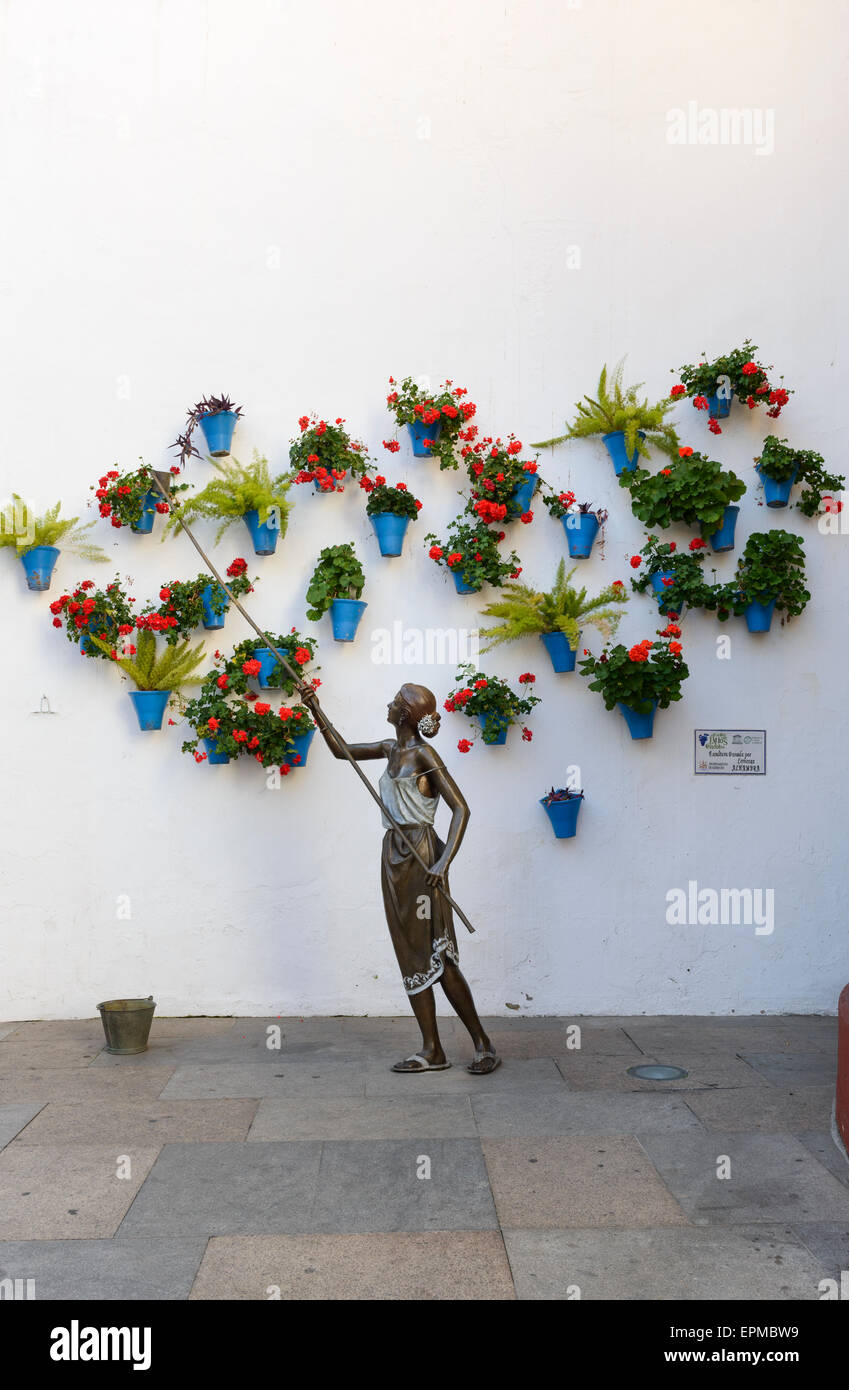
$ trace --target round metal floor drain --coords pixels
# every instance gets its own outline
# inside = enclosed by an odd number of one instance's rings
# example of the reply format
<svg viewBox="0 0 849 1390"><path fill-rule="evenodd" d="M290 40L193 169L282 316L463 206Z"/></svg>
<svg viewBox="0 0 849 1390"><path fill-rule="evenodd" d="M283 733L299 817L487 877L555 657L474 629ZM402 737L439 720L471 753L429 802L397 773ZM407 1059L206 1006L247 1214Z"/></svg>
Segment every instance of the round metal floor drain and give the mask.
<svg viewBox="0 0 849 1390"><path fill-rule="evenodd" d="M680 1067L655 1064L644 1064L631 1067L627 1069L627 1074L636 1078L661 1081L680 1079L686 1078L689 1073Z"/></svg>

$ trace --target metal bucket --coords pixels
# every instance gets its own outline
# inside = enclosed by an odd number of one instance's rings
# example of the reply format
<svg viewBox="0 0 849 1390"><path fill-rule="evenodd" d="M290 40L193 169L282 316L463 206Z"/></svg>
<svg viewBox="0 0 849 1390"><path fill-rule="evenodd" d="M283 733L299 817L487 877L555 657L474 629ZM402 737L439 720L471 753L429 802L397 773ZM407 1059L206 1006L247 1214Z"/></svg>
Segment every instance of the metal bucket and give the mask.
<svg viewBox="0 0 849 1390"><path fill-rule="evenodd" d="M100 1012L106 1040L105 1051L112 1054L127 1055L140 1053L147 1050L149 1033L156 1005L151 995L144 999L122 999L106 1001L96 1006Z"/></svg>

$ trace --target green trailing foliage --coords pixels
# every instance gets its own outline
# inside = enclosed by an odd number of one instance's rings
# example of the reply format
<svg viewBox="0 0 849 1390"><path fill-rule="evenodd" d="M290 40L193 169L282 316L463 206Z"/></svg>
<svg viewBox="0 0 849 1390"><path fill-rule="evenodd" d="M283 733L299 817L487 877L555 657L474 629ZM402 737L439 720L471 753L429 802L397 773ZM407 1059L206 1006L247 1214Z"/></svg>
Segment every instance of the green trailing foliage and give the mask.
<svg viewBox="0 0 849 1390"><path fill-rule="evenodd" d="M738 500L746 490L745 483L729 470L724 470L719 463L696 451L684 450L683 455L653 475L641 468L621 473L618 483L630 493L632 512L648 527L667 527L676 522L699 527L703 538L707 538L721 527L726 506Z"/></svg>
<svg viewBox="0 0 849 1390"><path fill-rule="evenodd" d="M566 637L572 651L577 649L582 626L595 626L607 641L616 633L622 614L615 609L629 601L622 583L609 585L593 598L588 598L586 587L576 588L570 582L578 566L565 573L565 560L561 559L557 568L554 587L548 592L540 592L527 585L514 582L502 585L504 597L490 603L482 611L482 616L500 619L500 626L480 629L480 637L488 639L482 650L487 651L498 645L528 636L562 632Z"/></svg>
<svg viewBox="0 0 849 1390"><path fill-rule="evenodd" d="M318 621L330 607L334 599L341 598L359 599L365 584L365 576L355 552L353 542L324 548L321 552L307 591L307 616L312 621Z"/></svg>
<svg viewBox="0 0 849 1390"><path fill-rule="evenodd" d="M712 587L710 601L703 605L716 612L720 621L724 621L732 614L741 615L752 600L767 605L774 599L777 610L789 617L801 614L812 596L805 586L805 551L800 537L781 529L750 534L738 563L735 580Z"/></svg>
<svg viewBox="0 0 849 1390"><path fill-rule="evenodd" d="M562 435L532 444L534 448L553 446L571 440L619 431L624 432L626 453L632 458L635 452L647 456L653 447L671 457L677 452L679 441L674 428L666 422L666 417L674 407L674 402L666 397L652 406L647 399L638 399L643 382L627 388L622 386L623 358L610 376L607 365L603 366L594 398L586 395L575 407L577 413L573 422Z"/></svg>
<svg viewBox="0 0 849 1390"><path fill-rule="evenodd" d="M661 572L669 575L672 581L665 589L666 597L659 603L660 611L680 613L685 604L691 608L711 608L714 587L705 581L701 568L704 557L704 542L696 540L690 542L689 551L678 551L676 542L661 542L656 535L649 535L640 553L631 558L631 565L635 570L644 562L645 566L638 578L632 578L632 589L639 594L654 588L651 582L653 576Z"/></svg>
<svg viewBox="0 0 849 1390"><path fill-rule="evenodd" d="M95 525L94 521L79 526L79 517L60 518L61 502L57 502L39 517L19 494L12 492L12 501L0 513L0 547L14 548L19 557L39 546L60 547L90 562L105 562L109 557L85 534Z"/></svg>
<svg viewBox="0 0 849 1390"><path fill-rule="evenodd" d="M292 506L286 495L291 485L291 478L284 473L272 478L267 459L255 451L252 463L244 466L234 459L225 463L211 462L219 476L211 480L201 492L191 496L181 504L174 503L163 533L163 538L183 520L190 523L200 518L221 518L221 523L215 538L217 544L230 524L243 518L248 511L257 511L260 523L266 524L271 516L275 517L281 538L286 534L289 513Z"/></svg>
<svg viewBox="0 0 849 1390"><path fill-rule="evenodd" d="M843 490L846 476L827 472L823 455L813 450L802 450L789 445L786 440L770 436L764 440L762 453L754 460L761 475L768 477L777 483L786 481L795 474L794 484L802 486L803 490L796 506L807 516L813 516L820 511L824 496Z"/></svg>
<svg viewBox="0 0 849 1390"><path fill-rule="evenodd" d="M202 643L193 648L187 639L178 645L165 645L164 650L158 652L156 634L148 628L138 632L136 652L134 656L114 656L115 662L130 678L140 691L150 691L179 690L182 686L200 684L200 677L195 674L198 667L205 657L205 650ZM107 655L111 655L112 646L93 634L89 634L89 641L99 646Z"/></svg>

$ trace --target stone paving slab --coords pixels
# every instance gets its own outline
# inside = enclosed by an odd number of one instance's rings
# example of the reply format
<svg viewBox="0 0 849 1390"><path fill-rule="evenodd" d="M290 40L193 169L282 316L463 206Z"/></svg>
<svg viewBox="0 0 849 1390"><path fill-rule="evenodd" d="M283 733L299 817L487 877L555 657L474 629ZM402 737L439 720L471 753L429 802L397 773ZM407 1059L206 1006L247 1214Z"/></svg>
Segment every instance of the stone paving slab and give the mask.
<svg viewBox="0 0 849 1390"><path fill-rule="evenodd" d="M644 1051L652 1055L667 1052L673 1061L671 1049L687 1047L691 1052L792 1051L835 1050L837 1034L837 1017L809 1016L764 1016L657 1019L634 1020L625 1030L630 1038Z"/></svg>
<svg viewBox="0 0 849 1390"><path fill-rule="evenodd" d="M818 1130L797 1132L796 1137L844 1186L849 1187L849 1164L844 1153L839 1149L830 1130Z"/></svg>
<svg viewBox="0 0 849 1390"><path fill-rule="evenodd" d="M748 1052L741 1054L744 1061L769 1082L782 1088L793 1088L822 1085L835 1085L837 1072L837 1060L836 1053L818 1052L784 1053Z"/></svg>
<svg viewBox="0 0 849 1390"><path fill-rule="evenodd" d="M121 1152L117 1146L22 1145L15 1141L0 1153L0 1241L53 1240L112 1237L160 1152L157 1147L135 1148L131 1154L131 1177L117 1177ZM194 1152L211 1146L192 1145Z"/></svg>
<svg viewBox="0 0 849 1390"><path fill-rule="evenodd" d="M35 1240L0 1243L0 1278L35 1279L36 1300L83 1301L187 1300L206 1245L205 1239L178 1240L164 1238L156 1240Z"/></svg>
<svg viewBox="0 0 849 1390"><path fill-rule="evenodd" d="M362 1098L319 1098L306 1096L288 1100L262 1099L248 1136L249 1141L290 1140L372 1140L418 1138L422 1136L437 1138L476 1138L478 1133L468 1096L455 1096L440 1098L412 1094L406 1097Z"/></svg>
<svg viewBox="0 0 849 1390"><path fill-rule="evenodd" d="M346 1059L329 1061L325 1058L314 1062L278 1060L277 1065L264 1062L229 1063L211 1068L200 1065L181 1066L173 1074L162 1092L162 1099L182 1098L191 1099L287 1097L308 1096L363 1096L365 1089L365 1074L363 1064ZM140 1068L136 1075L145 1076ZM99 1069L103 1075L109 1069Z"/></svg>
<svg viewBox="0 0 849 1390"><path fill-rule="evenodd" d="M554 1093L547 1091L528 1094L518 1091L492 1095L472 1095L471 1103L479 1134L487 1138L521 1138L526 1136L593 1135L655 1133L703 1128L682 1098L672 1095L613 1094L608 1092L578 1093L565 1091Z"/></svg>
<svg viewBox="0 0 849 1390"><path fill-rule="evenodd" d="M558 1057L565 1053L576 1058L600 1058L606 1055L627 1056L630 1064L641 1062L643 1054L621 1029L582 1029L581 1033L569 1035L565 1021L563 1027L535 1028L506 1028L497 1024L486 1029L491 1041L504 1060L531 1058ZM470 1061L474 1054L474 1048L468 1035L464 1031L456 1036L455 1047L457 1060ZM580 1040L581 1046L571 1049L569 1037Z"/></svg>
<svg viewBox="0 0 849 1390"><path fill-rule="evenodd" d="M781 1089L767 1083L763 1087L714 1091L696 1091L686 1095L687 1104L708 1130L743 1132L757 1131L790 1132L827 1127L834 1105L834 1086Z"/></svg>
<svg viewBox="0 0 849 1390"><path fill-rule="evenodd" d="M534 1229L585 1227L646 1227L682 1224L687 1220L681 1207L664 1184L638 1141L631 1136L611 1135L586 1137L527 1137L520 1139L483 1139L483 1148L501 1228ZM657 1139L661 1145L686 1137L668 1134Z"/></svg>
<svg viewBox="0 0 849 1390"><path fill-rule="evenodd" d="M842 1289L842 1299L846 1298L846 1290L849 1285L849 1219L839 1222L817 1222L796 1224L795 1229L798 1235L819 1262L823 1265L826 1276L837 1281L839 1293ZM827 1292L832 1291L822 1290L820 1296Z"/></svg>
<svg viewBox="0 0 849 1390"><path fill-rule="evenodd" d="M14 1029L16 1035L35 1043L65 1040L81 1040L96 1042L101 1047L105 1046L105 1037L100 1016L96 1014L93 1018L77 1019L24 1021L2 1026ZM229 1017L167 1017L154 1014L150 1037L164 1039L200 1037L228 1034L232 1030L234 1019Z"/></svg>
<svg viewBox="0 0 849 1390"><path fill-rule="evenodd" d="M146 1147L176 1142L232 1142L246 1139L259 1104L257 1099L207 1101L193 1100L174 1101L98 1102L69 1103L50 1102L18 1137L19 1144L40 1145L80 1144L115 1145L118 1152L128 1151L135 1146Z"/></svg>
<svg viewBox="0 0 849 1390"><path fill-rule="evenodd" d="M373 1300L378 1301L512 1300L516 1296L500 1231L438 1231L417 1233L220 1237L210 1239L191 1294L192 1299L248 1300L267 1299L278 1291L281 1300Z"/></svg>
<svg viewBox="0 0 849 1390"><path fill-rule="evenodd" d="M602 1299L619 1301L752 1300L814 1300L820 1297L818 1285L826 1270L822 1263L787 1226L725 1230L685 1227L668 1227L643 1230L589 1230L505 1231L504 1237L519 1300L558 1300L579 1297L584 1301Z"/></svg>
<svg viewBox="0 0 849 1390"><path fill-rule="evenodd" d="M568 1089L552 1058L516 1059L483 1076L470 1074L462 1061L454 1062L449 1070L440 1072L406 1074L393 1072L390 1064L369 1063L364 1069L365 1094L370 1097L385 1096L404 1096L418 1092L423 1095L473 1095L515 1090L543 1089L549 1091L559 1091Z"/></svg>
<svg viewBox="0 0 849 1390"><path fill-rule="evenodd" d="M273 1066L282 1062L310 1062L315 1060L325 1063L340 1061L361 1062L364 1056L372 1056L371 1051L355 1039L347 1040L340 1034L324 1042L310 1041L298 1036L293 1043L287 1034L280 1035L280 1046L267 1047L267 1034L246 1039L216 1036L210 1038L152 1041L145 1052L129 1056L122 1056L101 1051L90 1065L99 1069L169 1067L173 1069L188 1066L216 1068L248 1064Z"/></svg>
<svg viewBox="0 0 849 1390"><path fill-rule="evenodd" d="M0 1024L0 1040L2 1040L9 1035L15 1032L18 1025L14 1023L9 1023L5 1024Z"/></svg>
<svg viewBox="0 0 849 1390"><path fill-rule="evenodd" d="M31 1121L40 1112L41 1105L17 1104L0 1105L0 1151L12 1141Z"/></svg>
<svg viewBox="0 0 849 1390"><path fill-rule="evenodd" d="M776 1133L704 1133L691 1132L642 1137L641 1143L666 1184L693 1223L715 1225L763 1222L837 1221L849 1219L849 1191L838 1182L793 1135ZM719 1156L730 1158L731 1176L727 1180L717 1177Z"/></svg>
<svg viewBox="0 0 849 1390"><path fill-rule="evenodd" d="M580 1090L639 1091L657 1093L680 1091L727 1089L765 1085L765 1079L739 1058L716 1053L682 1053L678 1050L675 1054L608 1056L592 1056L574 1052L558 1055L555 1060L560 1071L570 1086ZM657 1063L677 1065L689 1072L685 1078L661 1082L628 1076L628 1067Z"/></svg>
<svg viewBox="0 0 849 1390"><path fill-rule="evenodd" d="M117 1101L157 1097L174 1073L172 1068L127 1069L119 1070L90 1067L37 1069L0 1073L0 1104L16 1102L79 1101Z"/></svg>
<svg viewBox="0 0 849 1390"><path fill-rule="evenodd" d="M36 1042L15 1033L0 1041L0 1077L11 1071L33 1072L33 1070L89 1067L105 1044L101 1029L100 1037L89 1040L82 1037L78 1039L46 1039Z"/></svg>

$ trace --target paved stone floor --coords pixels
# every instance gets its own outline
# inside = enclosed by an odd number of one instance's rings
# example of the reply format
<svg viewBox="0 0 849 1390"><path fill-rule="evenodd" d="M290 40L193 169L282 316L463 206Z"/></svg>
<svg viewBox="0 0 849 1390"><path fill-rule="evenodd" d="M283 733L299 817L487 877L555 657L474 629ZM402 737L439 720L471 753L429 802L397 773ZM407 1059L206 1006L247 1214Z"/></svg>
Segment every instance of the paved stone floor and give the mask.
<svg viewBox="0 0 849 1390"><path fill-rule="evenodd" d="M106 1054L99 1020L0 1024L0 1279L33 1279L36 1299L424 1299L817 1300L821 1282L849 1269L849 1165L831 1137L837 1020L818 1016L707 1018L497 1018L487 1025L504 1063L491 1077L472 1077L464 1069L472 1050L460 1024L445 1018L440 1027L453 1069L429 1075L393 1075L389 1065L417 1047L415 1023L405 1018L156 1018L148 1052L127 1059ZM626 1068L645 1060L677 1063L690 1072L673 1084L633 1080Z"/></svg>

